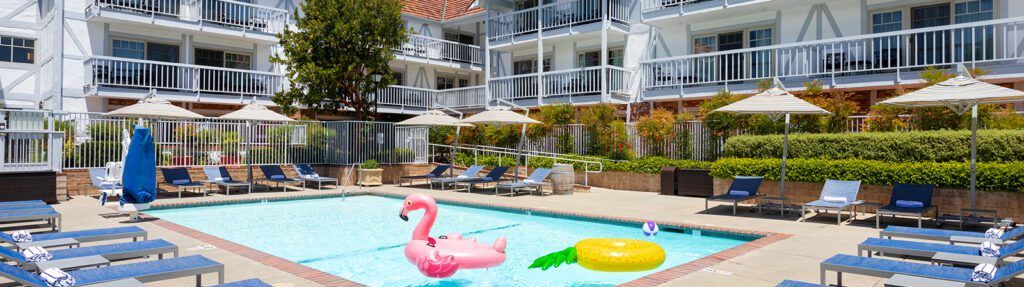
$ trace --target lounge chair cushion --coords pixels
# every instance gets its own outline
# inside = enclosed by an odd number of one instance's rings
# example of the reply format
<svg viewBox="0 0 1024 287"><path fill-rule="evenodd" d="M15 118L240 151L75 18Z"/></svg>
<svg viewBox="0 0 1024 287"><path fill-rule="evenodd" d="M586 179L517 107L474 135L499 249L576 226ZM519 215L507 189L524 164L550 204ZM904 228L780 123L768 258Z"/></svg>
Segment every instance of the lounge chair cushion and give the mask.
<svg viewBox="0 0 1024 287"><path fill-rule="evenodd" d="M74 231L67 231L52 233L39 233L33 235L35 241L42 241L59 239L72 238L94 237L103 236L105 237L118 234L137 233L142 233L146 230L135 226L128 226L122 227L84 230ZM13 238L8 234L0 232L0 239L6 242L14 242Z"/></svg>
<svg viewBox="0 0 1024 287"><path fill-rule="evenodd" d="M899 207L910 208L919 208L924 207L924 203L919 201L903 200L897 200L895 204L895 205Z"/></svg>
<svg viewBox="0 0 1024 287"><path fill-rule="evenodd" d="M942 243L932 243L919 241L896 240L877 238L868 238L859 245L899 249L926 251L940 253L948 253L968 255L978 255L979 248L965 245L954 245Z"/></svg>
<svg viewBox="0 0 1024 287"><path fill-rule="evenodd" d="M915 234L926 235L936 237L948 237L957 236L983 238L985 233L964 231L936 229L895 226L889 226L882 231L885 233L894 233ZM1003 240L1014 240L1024 234L1024 226L1019 226L1004 233L1000 238Z"/></svg>
<svg viewBox="0 0 1024 287"><path fill-rule="evenodd" d="M889 205L884 207L879 208L880 211L886 211L898 213L915 214L922 214L927 211L931 207L901 207L894 205Z"/></svg>
<svg viewBox="0 0 1024 287"><path fill-rule="evenodd" d="M730 190L729 193L730 195L741 196L750 196L750 192L749 191L735 190Z"/></svg>
<svg viewBox="0 0 1024 287"><path fill-rule="evenodd" d="M808 207L829 208L844 208L850 205L846 202L837 202L821 200L817 200L815 201L809 202L803 205Z"/></svg>
<svg viewBox="0 0 1024 287"><path fill-rule="evenodd" d="M863 269L875 270L900 274L904 274L922 277L953 281L962 282L968 282L974 269L925 264L911 263L902 261L838 254L822 262L823 265L829 265L850 266Z"/></svg>
<svg viewBox="0 0 1024 287"><path fill-rule="evenodd" d="M81 247L75 248L57 249L50 251L53 256L53 260L82 257L86 256L115 254L150 249L173 248L175 245L164 240L149 240L134 242L126 242L110 244Z"/></svg>
<svg viewBox="0 0 1024 287"><path fill-rule="evenodd" d="M119 265L100 268L83 269L69 272L70 275L76 279L78 285L83 285L92 284L127 278L133 278L183 270L187 270L221 265L220 263L199 255L173 258Z"/></svg>

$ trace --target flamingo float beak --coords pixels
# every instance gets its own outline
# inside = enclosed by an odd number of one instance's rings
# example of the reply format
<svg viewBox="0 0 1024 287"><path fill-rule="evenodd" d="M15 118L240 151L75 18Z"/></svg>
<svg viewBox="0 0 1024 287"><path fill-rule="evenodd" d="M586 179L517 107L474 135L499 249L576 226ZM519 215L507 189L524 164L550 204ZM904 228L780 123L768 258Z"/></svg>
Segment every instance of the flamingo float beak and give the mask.
<svg viewBox="0 0 1024 287"><path fill-rule="evenodd" d="M407 222L409 218L408 219L407 212L408 212L406 208L403 207L403 208L400 213L400 217L402 220Z"/></svg>

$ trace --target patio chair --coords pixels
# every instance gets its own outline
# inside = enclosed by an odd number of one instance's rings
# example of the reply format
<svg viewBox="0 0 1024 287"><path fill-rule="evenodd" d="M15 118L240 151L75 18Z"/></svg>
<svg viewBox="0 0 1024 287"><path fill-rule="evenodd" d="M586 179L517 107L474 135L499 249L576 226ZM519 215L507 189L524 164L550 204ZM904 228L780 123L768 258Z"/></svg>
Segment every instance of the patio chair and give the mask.
<svg viewBox="0 0 1024 287"><path fill-rule="evenodd" d="M1024 241L1018 241L1004 246L999 249L999 257L988 257L980 255L978 246L958 245L953 245L946 243L935 243L919 241L913 241L873 238L868 238L858 245L858 255L862 256L865 251L869 258L876 253L883 256L922 260L937 263L960 263L964 265L990 264L999 266L1009 262L1005 260L1017 255L1024 251Z"/></svg>
<svg viewBox="0 0 1024 287"><path fill-rule="evenodd" d="M893 189L890 200L888 205L879 208L876 212L876 228L880 228L881 220L884 215L916 217L918 222L918 228L922 228L922 217L930 211L934 211L934 218L938 218L938 209L932 205L932 197L935 185L929 184L907 184L897 183L893 185Z"/></svg>
<svg viewBox="0 0 1024 287"><path fill-rule="evenodd" d="M22 249L34 246L44 247L67 246L73 246L82 243L124 239L129 239L136 241L140 239L145 240L149 237L147 231L136 226L127 226L123 227L106 228L44 233L32 234L32 241L23 243L15 241L11 234L0 232L0 241L13 245L18 249Z"/></svg>
<svg viewBox="0 0 1024 287"><path fill-rule="evenodd" d="M439 165L435 167L432 171L426 174L422 175L418 175L404 176L400 177L399 186L401 186L403 180L408 182L411 187L413 184L413 180L418 179L426 179L429 183L431 179L436 178L442 177L444 172L451 168L451 165L443 164L445 165Z"/></svg>
<svg viewBox="0 0 1024 287"><path fill-rule="evenodd" d="M963 283L966 286L976 287L987 286L995 287L1019 275L1024 273L1024 261L1019 261L1003 266L997 270L993 280L986 282L977 282L970 280L974 268L965 268L945 266L857 256L838 254L820 263L821 284L825 284L827 271L837 272L837 280L838 286L842 286L842 274L848 273L883 278L892 278L897 275L901 276L918 278L925 280ZM935 284L925 284L918 286L935 286Z"/></svg>
<svg viewBox="0 0 1024 287"><path fill-rule="evenodd" d="M520 181L496 184L496 194L498 189L509 189L509 195L513 196L518 189L527 189L532 188L536 190L539 194L543 195L542 189L545 179L549 176L552 171L550 168L538 168L533 171L529 177ZM532 189L531 194L532 196Z"/></svg>
<svg viewBox="0 0 1024 287"><path fill-rule="evenodd" d="M282 187L282 191L286 192L288 188L287 189L287 184L292 183L300 183L305 190L305 181L300 179L287 177L287 176L279 166L275 165L259 165L260 169L264 175L265 178L261 180L268 182L273 183L278 187Z"/></svg>
<svg viewBox="0 0 1024 287"><path fill-rule="evenodd" d="M222 284L224 275L224 265L200 255L189 256L111 266L98 268L84 269L66 272L76 281L75 286L85 286L103 284L103 286L142 286L138 283L150 282L196 276L197 287L201 281L201 275L209 273L218 273L218 284ZM21 285L36 287L47 287L48 285L41 276L18 268L12 265L0 264L0 276L12 280Z"/></svg>
<svg viewBox="0 0 1024 287"><path fill-rule="evenodd" d="M272 286L264 282L259 279L247 279L244 280L217 285L212 287L272 287Z"/></svg>
<svg viewBox="0 0 1024 287"><path fill-rule="evenodd" d="M857 196L859 192L861 181L848 181L832 180L830 179L825 182L818 200L807 203L801 206L801 221L805 220L805 211L812 208L816 212L823 210L827 211L834 210L837 215L837 225L841 224L842 220L841 216L843 211L852 206L857 200ZM851 217L856 215L851 214Z"/></svg>
<svg viewBox="0 0 1024 287"><path fill-rule="evenodd" d="M4 201L0 202L0 206L13 206L32 205L47 205L47 203L41 200L26 200L24 201Z"/></svg>
<svg viewBox="0 0 1024 287"><path fill-rule="evenodd" d="M164 254L173 254L173 257L178 257L179 250L177 246L163 240L149 240L145 241L130 242L73 248L47 250L53 257L43 263L45 267L56 267L63 270L74 269L104 265L108 265L113 261L141 258L157 255L158 259L162 259ZM0 257L12 262L26 270L38 270L39 264L30 261L20 252L6 248L0 247Z"/></svg>
<svg viewBox="0 0 1024 287"><path fill-rule="evenodd" d="M51 207L47 206L43 208L20 209L12 210L0 210L0 224L5 223L27 222L36 221L46 221L52 231L60 231L62 227L62 221L61 214Z"/></svg>
<svg viewBox="0 0 1024 287"><path fill-rule="evenodd" d="M182 192L189 190L198 190L202 192L205 197L207 194L204 184L192 180L187 169L183 167L176 168L159 168L164 179L164 183L176 187L178 194L178 198L182 198Z"/></svg>
<svg viewBox="0 0 1024 287"><path fill-rule="evenodd" d="M100 206L105 205L109 196L121 196L122 192L122 188L119 182L111 181L106 168L102 167L90 168L88 170L92 186L96 188L100 191Z"/></svg>
<svg viewBox="0 0 1024 287"><path fill-rule="evenodd" d="M227 195L230 195L230 190L233 188L249 188L251 194L251 184L247 182L239 181L234 180L224 166L208 166L203 168L205 174L207 179L201 182L205 184L212 184L217 186L218 188L223 187Z"/></svg>
<svg viewBox="0 0 1024 287"><path fill-rule="evenodd" d="M1019 240L1024 234L1024 224L1011 229L1007 231L999 238L986 238L984 232L972 232L966 231L920 228L896 226L889 226L880 232L880 238L904 238L939 241L949 243L972 243L979 244L986 241L994 243L998 245L1004 245L1010 241Z"/></svg>
<svg viewBox="0 0 1024 287"><path fill-rule="evenodd" d="M441 186L441 190L444 190L445 185L454 183L460 180L466 180L478 177L476 176L481 172L484 167L479 165L473 165L468 168L459 175L454 177L450 177L438 178L432 179L429 183L432 190L434 183L439 183Z"/></svg>
<svg viewBox="0 0 1024 287"><path fill-rule="evenodd" d="M775 286L778 287L829 287L825 285L824 285L808 283L799 281L789 280L785 280L782 282Z"/></svg>
<svg viewBox="0 0 1024 287"><path fill-rule="evenodd" d="M497 194L497 184L505 174L508 171L509 167L501 166L497 166L488 172L484 177L472 178L461 180L455 182L457 188L462 185L467 186L467 192L472 192L472 189L477 185L483 184L494 183L495 185L495 194Z"/></svg>
<svg viewBox="0 0 1024 287"><path fill-rule="evenodd" d="M754 176L736 176L730 186L729 190L724 194L705 198L705 208L704 213L708 213L709 207L709 202L731 202L733 205L733 213L735 216L738 203L747 200L760 198L762 195L758 194L758 190L764 177ZM758 204L758 210L760 214L760 204Z"/></svg>
<svg viewBox="0 0 1024 287"><path fill-rule="evenodd" d="M323 182L332 183L336 188L340 180L336 178L324 177L320 176L312 166L308 164L294 164L293 167L301 179L307 182L316 182L318 187L317 188L318 190L322 188Z"/></svg>

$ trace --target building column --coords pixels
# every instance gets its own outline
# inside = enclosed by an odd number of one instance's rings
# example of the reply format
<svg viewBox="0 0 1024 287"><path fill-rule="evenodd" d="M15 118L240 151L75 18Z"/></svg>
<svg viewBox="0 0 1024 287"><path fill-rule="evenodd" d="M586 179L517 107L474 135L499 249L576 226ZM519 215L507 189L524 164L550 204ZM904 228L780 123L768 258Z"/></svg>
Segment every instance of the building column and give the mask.
<svg viewBox="0 0 1024 287"><path fill-rule="evenodd" d="M608 0L602 0L600 10L602 14L600 61L600 65L601 69L599 71L600 74L601 102L609 102L610 98L610 91L608 88L609 74L611 70L608 64L608 35L609 21Z"/></svg>
<svg viewBox="0 0 1024 287"><path fill-rule="evenodd" d="M491 93L489 80L491 76L491 52L489 48L489 23L491 15L491 10L489 6L489 2L484 1L485 16L484 27L485 31L488 31L484 34L481 48L483 52L483 69L484 73L483 82L484 88L485 106L489 105L491 98Z"/></svg>
<svg viewBox="0 0 1024 287"><path fill-rule="evenodd" d="M543 25L542 12L540 7L543 6L543 1L538 1L535 11L537 20L537 64L536 68L537 76L537 106L540 107L543 103L544 94L543 83L543 76L544 70L543 63L544 59L543 42Z"/></svg>

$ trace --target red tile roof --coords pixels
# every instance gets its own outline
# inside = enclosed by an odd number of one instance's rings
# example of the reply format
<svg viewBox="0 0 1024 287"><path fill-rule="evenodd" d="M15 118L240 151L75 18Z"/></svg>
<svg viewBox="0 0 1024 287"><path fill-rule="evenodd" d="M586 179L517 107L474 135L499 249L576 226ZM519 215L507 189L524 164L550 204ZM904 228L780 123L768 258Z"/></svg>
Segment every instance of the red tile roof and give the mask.
<svg viewBox="0 0 1024 287"><path fill-rule="evenodd" d="M469 7L473 4L474 0L403 0L403 13L432 20L443 21L449 20L469 15L480 13L484 11L482 7Z"/></svg>

